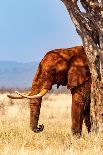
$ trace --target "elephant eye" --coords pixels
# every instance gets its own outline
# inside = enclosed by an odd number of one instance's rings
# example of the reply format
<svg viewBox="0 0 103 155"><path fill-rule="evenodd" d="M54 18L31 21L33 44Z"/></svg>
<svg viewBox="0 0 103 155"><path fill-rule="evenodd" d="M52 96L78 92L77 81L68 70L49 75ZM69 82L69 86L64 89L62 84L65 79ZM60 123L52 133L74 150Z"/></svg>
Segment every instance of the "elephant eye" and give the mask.
<svg viewBox="0 0 103 155"><path fill-rule="evenodd" d="M54 72L55 74L55 68L51 68L49 71L49 73L53 74Z"/></svg>
<svg viewBox="0 0 103 155"><path fill-rule="evenodd" d="M50 71L55 72L55 68L51 68L53 69Z"/></svg>
<svg viewBox="0 0 103 155"><path fill-rule="evenodd" d="M45 70L47 74L54 74L55 72L55 68L51 66L52 67L49 67Z"/></svg>

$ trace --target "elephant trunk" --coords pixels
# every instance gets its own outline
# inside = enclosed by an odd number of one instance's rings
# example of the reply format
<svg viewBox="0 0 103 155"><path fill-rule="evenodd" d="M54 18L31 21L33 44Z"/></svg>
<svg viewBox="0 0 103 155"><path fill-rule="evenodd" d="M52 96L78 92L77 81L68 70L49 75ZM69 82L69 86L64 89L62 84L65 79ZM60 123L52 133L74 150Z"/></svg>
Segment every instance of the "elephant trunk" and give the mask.
<svg viewBox="0 0 103 155"><path fill-rule="evenodd" d="M41 128L42 129L38 128L38 123L40 112L41 105L42 99L43 98L40 98L36 99L31 99L30 102L30 126L32 130L32 131L37 132L41 130L43 129Z"/></svg>
<svg viewBox="0 0 103 155"><path fill-rule="evenodd" d="M38 127L38 123L40 114L40 110L41 106L42 98L48 91L48 90L43 88L42 81L43 80L36 79L39 81L36 81L35 77L32 84L32 87L31 91L30 96L34 96L33 95L35 96L35 94L39 94L39 97L38 98L34 98L30 99L30 126L32 130L32 131L36 132L40 132L43 131L44 127L43 125L39 125Z"/></svg>
<svg viewBox="0 0 103 155"><path fill-rule="evenodd" d="M45 95L41 93L42 94L41 97L37 98L34 98L30 99L30 126L32 130L32 131L37 132L43 131L44 126L43 125L39 125L39 126L38 128L38 123L39 119L40 111L42 99L42 95ZM39 78L37 83L35 80L34 80L32 84L32 88L31 91L30 96L32 96L39 93L39 95L42 89L42 85L41 84L40 86L41 82L39 84Z"/></svg>

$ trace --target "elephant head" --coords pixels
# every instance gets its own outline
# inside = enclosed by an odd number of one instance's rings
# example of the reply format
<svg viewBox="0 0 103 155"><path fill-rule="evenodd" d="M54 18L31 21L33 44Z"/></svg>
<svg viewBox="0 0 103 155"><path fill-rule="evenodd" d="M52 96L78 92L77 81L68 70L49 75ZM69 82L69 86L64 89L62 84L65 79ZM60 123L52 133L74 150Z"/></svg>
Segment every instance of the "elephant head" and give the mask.
<svg viewBox="0 0 103 155"><path fill-rule="evenodd" d="M18 98L19 99L26 98L30 99L30 124L31 128L34 132L38 132L43 130L43 125L42 125L38 127L38 123L42 98L48 91L52 89L52 85L57 84L57 89L60 85L65 86L67 86L68 89L73 89L71 88L76 87L84 82L90 77L89 70L87 62L87 59L84 50L82 46L78 46L76 47L65 49L56 49L51 51L47 53L41 61L39 65L35 76L33 81L31 91L29 95L24 95L18 92L15 92L19 94L19 96L17 97L10 95L8 95L8 97L16 99Z"/></svg>

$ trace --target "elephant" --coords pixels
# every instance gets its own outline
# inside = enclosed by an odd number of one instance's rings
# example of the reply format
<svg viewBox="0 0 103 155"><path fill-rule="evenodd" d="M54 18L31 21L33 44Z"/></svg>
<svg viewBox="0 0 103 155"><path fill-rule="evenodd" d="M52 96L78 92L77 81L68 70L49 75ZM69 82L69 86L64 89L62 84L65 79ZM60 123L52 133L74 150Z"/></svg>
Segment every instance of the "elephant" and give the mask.
<svg viewBox="0 0 103 155"><path fill-rule="evenodd" d="M8 95L9 98L16 99L21 99L26 98L30 99L30 124L32 131L36 132L40 132L44 130L44 126L43 124L38 126L42 97L50 90L51 90L53 85L56 84L58 89L60 85L63 86L67 86L67 89L70 89L72 96L72 103L71 112L72 124L71 128L73 135L81 135L82 131L82 127L83 121L84 120L88 133L91 131L90 107L90 102L91 102L90 98L91 90L91 76L90 71L88 66L88 62L83 46L75 46L77 47L67 48L57 49L49 51L44 57L39 64L36 74L33 79L31 91L28 95L24 95L16 91L16 92L19 96L17 97L12 95Z"/></svg>

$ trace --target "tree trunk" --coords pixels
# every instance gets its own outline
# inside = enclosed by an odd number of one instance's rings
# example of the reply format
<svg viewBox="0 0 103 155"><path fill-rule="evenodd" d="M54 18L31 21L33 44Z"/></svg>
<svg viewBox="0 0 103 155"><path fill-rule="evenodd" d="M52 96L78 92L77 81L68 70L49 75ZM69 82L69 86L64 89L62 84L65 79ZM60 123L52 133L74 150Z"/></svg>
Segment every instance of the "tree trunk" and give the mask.
<svg viewBox="0 0 103 155"><path fill-rule="evenodd" d="M103 1L91 0L92 1L85 0L81 0L78 3L78 0L61 0L64 4L66 7L75 26L78 33L81 37L86 54L87 54L88 62L91 74L92 81L91 90L91 111L92 121L93 125L92 128L97 134L99 131L103 131ZM83 12L81 11L78 4L81 2L82 7L86 10Z"/></svg>
<svg viewBox="0 0 103 155"><path fill-rule="evenodd" d="M92 131L94 131L96 133L100 132L98 131L103 131L103 99L102 101L103 97L103 89L102 85L103 81L102 75L103 75L102 65L103 60L101 56L100 57L100 53L102 53L102 50L100 48L96 47L94 43L92 42L91 38L85 35L83 39L82 37L84 48L88 58L88 62L91 73L92 82L91 89L91 115L92 127Z"/></svg>

